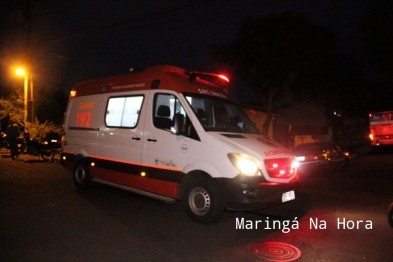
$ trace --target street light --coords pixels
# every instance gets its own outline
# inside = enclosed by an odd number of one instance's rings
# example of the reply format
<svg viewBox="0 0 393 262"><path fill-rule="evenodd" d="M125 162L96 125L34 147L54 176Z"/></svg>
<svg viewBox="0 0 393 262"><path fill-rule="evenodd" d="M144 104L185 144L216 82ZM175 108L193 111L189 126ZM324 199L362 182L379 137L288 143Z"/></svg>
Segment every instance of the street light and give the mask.
<svg viewBox="0 0 393 262"><path fill-rule="evenodd" d="M30 75L22 68L17 68L16 71L15 71L17 75L25 77L24 78L24 122L34 122L33 101L34 103L33 96L33 81L31 75ZM30 90L30 95L29 92L29 88Z"/></svg>

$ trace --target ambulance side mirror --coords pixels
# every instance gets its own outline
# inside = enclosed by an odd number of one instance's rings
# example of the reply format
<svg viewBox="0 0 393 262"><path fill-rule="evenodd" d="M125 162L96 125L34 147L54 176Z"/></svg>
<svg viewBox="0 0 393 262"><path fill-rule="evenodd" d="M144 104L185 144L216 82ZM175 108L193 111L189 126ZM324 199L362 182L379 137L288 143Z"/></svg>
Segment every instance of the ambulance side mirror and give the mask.
<svg viewBox="0 0 393 262"><path fill-rule="evenodd" d="M173 120L173 126L171 127L171 131L173 134L180 135L184 134L183 130L185 118L184 119L184 115L180 114L175 114Z"/></svg>

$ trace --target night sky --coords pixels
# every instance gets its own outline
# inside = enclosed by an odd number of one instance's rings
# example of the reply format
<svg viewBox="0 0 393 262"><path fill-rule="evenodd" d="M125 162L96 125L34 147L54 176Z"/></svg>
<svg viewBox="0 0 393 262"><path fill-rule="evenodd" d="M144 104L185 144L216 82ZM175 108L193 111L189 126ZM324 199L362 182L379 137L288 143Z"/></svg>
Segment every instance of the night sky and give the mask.
<svg viewBox="0 0 393 262"><path fill-rule="evenodd" d="M32 70L35 86L46 88L57 88L69 91L75 83L85 80L130 72L130 68L139 71L150 65L169 64L191 69L206 70L210 68L206 53L206 47L210 44L230 44L235 38L243 19L249 16L258 17L274 13L278 14L286 11L303 12L311 23L330 27L338 39L339 52L353 54L363 61L367 60L367 49L360 38L358 23L366 13L371 1L349 0L336 1L328 0L228 0L192 1L177 0L165 1L94 0L86 1L68 1L34 0L32 4L32 49L33 61ZM22 60L26 36L23 23L15 10L24 7L22 0L3 0L0 5L1 33L0 45L1 63L1 83L8 83L11 76L9 66Z"/></svg>

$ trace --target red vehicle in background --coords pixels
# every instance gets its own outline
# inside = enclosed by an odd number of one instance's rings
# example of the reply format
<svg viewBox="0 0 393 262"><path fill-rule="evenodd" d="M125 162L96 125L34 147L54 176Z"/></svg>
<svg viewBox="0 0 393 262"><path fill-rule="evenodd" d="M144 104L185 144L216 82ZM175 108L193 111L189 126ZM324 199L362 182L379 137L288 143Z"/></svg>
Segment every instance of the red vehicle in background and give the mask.
<svg viewBox="0 0 393 262"><path fill-rule="evenodd" d="M369 137L370 139L371 145L375 146L384 145L393 145L393 111L387 111L383 112L371 113L369 115L370 133Z"/></svg>

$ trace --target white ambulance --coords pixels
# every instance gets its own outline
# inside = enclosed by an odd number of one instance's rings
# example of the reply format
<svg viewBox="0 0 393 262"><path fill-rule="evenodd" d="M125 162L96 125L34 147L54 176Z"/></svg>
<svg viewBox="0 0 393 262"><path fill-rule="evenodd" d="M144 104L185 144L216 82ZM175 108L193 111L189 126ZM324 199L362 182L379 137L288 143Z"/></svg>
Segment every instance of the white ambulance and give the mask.
<svg viewBox="0 0 393 262"><path fill-rule="evenodd" d="M111 77L79 83L72 89L65 116L61 164L73 172L73 180L77 188L87 188L93 181L124 189L168 202L183 201L187 215L199 223L210 223L219 219L225 209L232 210L248 210L265 208L295 199L295 193L298 182L294 158L286 148L259 133L255 125L237 105L229 99L221 84L225 77L215 74L185 70L170 65L148 67L144 72Z"/></svg>

